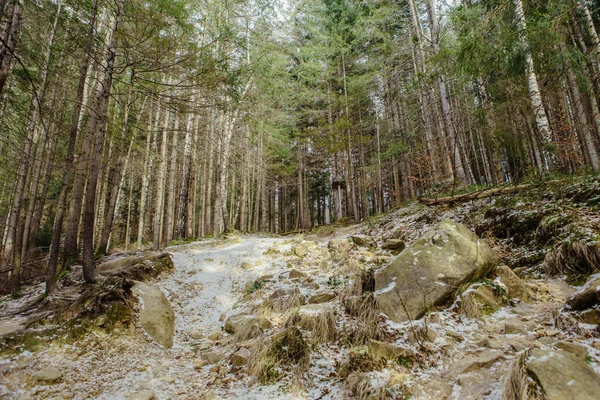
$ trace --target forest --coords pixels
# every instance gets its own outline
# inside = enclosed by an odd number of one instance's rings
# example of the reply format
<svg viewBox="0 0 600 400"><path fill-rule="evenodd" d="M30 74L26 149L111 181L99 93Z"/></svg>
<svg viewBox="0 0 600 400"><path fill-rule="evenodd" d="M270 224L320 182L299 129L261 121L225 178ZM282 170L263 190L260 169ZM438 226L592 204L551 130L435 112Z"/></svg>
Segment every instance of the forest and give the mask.
<svg viewBox="0 0 600 400"><path fill-rule="evenodd" d="M600 389L600 0L0 0L0 398L10 400L47 399L97 400L221 399L358 400L593 400Z"/></svg>
<svg viewBox="0 0 600 400"><path fill-rule="evenodd" d="M600 120L598 72L600 67L599 8L595 0L469 0L455 1L417 0L304 0L293 4L276 0L4 0L0 2L1 37L0 68L0 280L3 291L17 292L23 283L46 279L48 294L55 290L57 276L72 263L83 262L86 281L95 282L94 261L113 249L153 249L205 237L216 238L227 232L301 232L340 221L363 221L414 199L517 184L526 180L592 173L599 169Z"/></svg>

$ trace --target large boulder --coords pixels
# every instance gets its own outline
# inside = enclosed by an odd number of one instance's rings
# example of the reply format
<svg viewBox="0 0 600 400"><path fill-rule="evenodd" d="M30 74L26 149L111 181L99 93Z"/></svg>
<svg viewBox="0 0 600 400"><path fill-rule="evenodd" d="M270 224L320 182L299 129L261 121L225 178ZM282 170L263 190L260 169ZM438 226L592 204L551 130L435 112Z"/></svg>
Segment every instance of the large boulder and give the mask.
<svg viewBox="0 0 600 400"><path fill-rule="evenodd" d="M600 377L585 361L570 353L560 350L549 350L533 349L530 356L525 365L528 375L538 383L543 391L546 399L551 400L567 399L572 400L584 400L597 398L600 391Z"/></svg>
<svg viewBox="0 0 600 400"><path fill-rule="evenodd" d="M393 262L375 273L375 297L382 311L393 321L400 322L421 317L432 307L444 304L452 298L459 287L473 280L486 275L493 271L499 260L494 251L465 226L445 219L406 248Z"/></svg>
<svg viewBox="0 0 600 400"><path fill-rule="evenodd" d="M567 300L566 303L572 310L584 310L600 304L600 274L595 274L590 276L584 286L571 295Z"/></svg>
<svg viewBox="0 0 600 400"><path fill-rule="evenodd" d="M139 320L142 327L156 342L167 348L173 347L174 326L175 316L172 308L168 300L158 286L151 284L141 282L137 282L133 288L133 293L139 297L141 305Z"/></svg>

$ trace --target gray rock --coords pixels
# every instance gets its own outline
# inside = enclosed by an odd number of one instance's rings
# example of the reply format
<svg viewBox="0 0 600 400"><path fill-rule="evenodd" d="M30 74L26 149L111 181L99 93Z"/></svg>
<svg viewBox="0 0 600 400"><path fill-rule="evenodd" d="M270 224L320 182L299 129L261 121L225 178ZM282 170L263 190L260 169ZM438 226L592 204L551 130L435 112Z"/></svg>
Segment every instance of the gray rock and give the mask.
<svg viewBox="0 0 600 400"><path fill-rule="evenodd" d="M152 390L148 389L144 390L130 394L127 398L127 400L151 400L156 399L155 394Z"/></svg>
<svg viewBox="0 0 600 400"><path fill-rule="evenodd" d="M459 287L491 272L499 262L497 255L485 242L481 240L465 226L446 219L442 221L403 251L393 262L375 273L375 297L382 312L395 322L421 318L426 311L436 306L445 304L452 299Z"/></svg>
<svg viewBox="0 0 600 400"><path fill-rule="evenodd" d="M250 270L254 268L254 267L255 266L248 262L242 262L241 267L242 269L246 270Z"/></svg>
<svg viewBox="0 0 600 400"><path fill-rule="evenodd" d="M306 244L304 243L299 243L301 244L293 245L292 247L292 251L296 256L301 257L305 257L308 253L308 248Z"/></svg>
<svg viewBox="0 0 600 400"><path fill-rule="evenodd" d="M394 359L401 355L406 355L406 350L389 343L379 341L371 339L368 345L369 352L374 356L379 358Z"/></svg>
<svg viewBox="0 0 600 400"><path fill-rule="evenodd" d="M449 367L448 372L448 376L453 379L462 374L475 371L489 367L498 361L505 358L499 351L491 350L486 350L476 356L472 357L467 357L456 362Z"/></svg>
<svg viewBox="0 0 600 400"><path fill-rule="evenodd" d="M23 325L7 321L5 322L0 322L0 337L9 336L13 334L18 333L24 330L25 330L25 325Z"/></svg>
<svg viewBox="0 0 600 400"><path fill-rule="evenodd" d="M210 351L202 353L202 359L207 361L210 364L216 364L220 362L224 357L225 356L225 352L219 351Z"/></svg>
<svg viewBox="0 0 600 400"><path fill-rule="evenodd" d="M333 239L328 242L327 248L332 252L346 252L350 250L353 246L353 243L349 241L351 240L345 239Z"/></svg>
<svg viewBox="0 0 600 400"><path fill-rule="evenodd" d="M555 347L570 353L585 361L589 355L587 347L581 344L565 341L561 341L554 343Z"/></svg>
<svg viewBox="0 0 600 400"><path fill-rule="evenodd" d="M231 316L225 321L225 328L224 326L225 331L232 334L241 330L252 324L258 324L258 320L255 316L244 313Z"/></svg>
<svg viewBox="0 0 600 400"><path fill-rule="evenodd" d="M289 279L303 279L307 277L307 274L300 271L296 269L292 269L289 274Z"/></svg>
<svg viewBox="0 0 600 400"><path fill-rule="evenodd" d="M388 239L382 244L382 249L399 252L403 251L405 249L406 245L404 241L399 239Z"/></svg>
<svg viewBox="0 0 600 400"><path fill-rule="evenodd" d="M506 287L507 293L510 298L516 298L520 299L524 301L528 301L528 294L525 286L523 282L509 267L505 265L501 265L496 268L496 274L500 280L502 284Z"/></svg>
<svg viewBox="0 0 600 400"><path fill-rule="evenodd" d="M48 366L34 373L32 377L35 381L46 382L54 382L59 380L63 376L61 371L54 367Z"/></svg>
<svg viewBox="0 0 600 400"><path fill-rule="evenodd" d="M309 300L310 305L311 304L316 304L325 303L330 301L334 299L336 296L334 292L324 292L322 293L316 294L312 296Z"/></svg>
<svg viewBox="0 0 600 400"><path fill-rule="evenodd" d="M600 273L590 276L584 286L571 295L567 300L566 303L572 310L584 310L600 304Z"/></svg>
<svg viewBox="0 0 600 400"><path fill-rule="evenodd" d="M247 364L249 360L251 355L251 351L250 350L246 348L242 348L233 354L232 359L232 365L235 367L241 367Z"/></svg>
<svg viewBox="0 0 600 400"><path fill-rule="evenodd" d="M141 299L142 305L139 318L140 323L145 331L158 343L167 348L173 347L174 325L175 316L171 305L166 297L157 285L141 282L137 282L133 288L133 293Z"/></svg>
<svg viewBox="0 0 600 400"><path fill-rule="evenodd" d="M526 371L541 387L547 400L587 400L597 398L600 391L600 376L584 361L572 354L561 350L549 350L533 349L530 356L525 364Z"/></svg>
<svg viewBox="0 0 600 400"><path fill-rule="evenodd" d="M360 234L355 235L351 236L351 238L356 245L362 247L367 247L371 249L375 249L377 247L374 239L372 236Z"/></svg>
<svg viewBox="0 0 600 400"><path fill-rule="evenodd" d="M532 322L528 321L521 321L516 319L512 319L505 322L505 327L504 334L521 334L525 335L535 330L536 324Z"/></svg>

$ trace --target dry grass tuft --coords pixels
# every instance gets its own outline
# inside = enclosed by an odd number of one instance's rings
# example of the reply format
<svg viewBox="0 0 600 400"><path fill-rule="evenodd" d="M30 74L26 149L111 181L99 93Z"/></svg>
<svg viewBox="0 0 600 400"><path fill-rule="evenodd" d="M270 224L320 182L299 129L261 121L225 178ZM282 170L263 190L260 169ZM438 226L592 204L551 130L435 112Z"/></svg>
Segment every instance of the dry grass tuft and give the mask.
<svg viewBox="0 0 600 400"><path fill-rule="evenodd" d="M480 303L472 296L466 295L461 297L461 301L459 307L459 311L463 314L470 318L481 318L485 314L482 308Z"/></svg>
<svg viewBox="0 0 600 400"><path fill-rule="evenodd" d="M502 390L502 400L544 400L545 398L540 388L533 381L528 378L525 368L525 362L529 356L529 352L525 351L518 357L511 362L504 378Z"/></svg>
<svg viewBox="0 0 600 400"><path fill-rule="evenodd" d="M232 337L232 343L238 343L257 338L262 335L263 331L257 323L251 323L245 325L241 330L236 331Z"/></svg>
<svg viewBox="0 0 600 400"><path fill-rule="evenodd" d="M284 330L276 334L270 339L259 341L253 346L252 355L249 361L248 368L249 373L253 376L260 382L264 384L270 383L281 380L284 377L290 377L292 386L300 386L300 382L302 377L308 370L310 362L310 350L307 344L304 340L300 331L297 327L292 327Z"/></svg>
<svg viewBox="0 0 600 400"><path fill-rule="evenodd" d="M355 296L344 299L343 304L346 310L350 316L355 318L356 325L356 329L351 338L352 343L359 345L368 343L370 339L379 340L383 340L389 335L381 325L379 320L380 312L377 302L372 293L368 293L360 297Z"/></svg>
<svg viewBox="0 0 600 400"><path fill-rule="evenodd" d="M306 297L296 288L294 291L288 294L266 300L255 308L254 307L253 314L263 317L268 317L274 314L286 313L303 305L306 304Z"/></svg>
<svg viewBox="0 0 600 400"><path fill-rule="evenodd" d="M369 352L368 348L362 346L349 350L349 357L347 361L339 365L338 370L338 376L343 379L348 378L353 372L363 372L380 371L387 365L387 359L375 357L372 353Z"/></svg>
<svg viewBox="0 0 600 400"><path fill-rule="evenodd" d="M300 311L293 312L288 318L284 325L287 328L297 326L303 329L311 332L310 340L314 344L321 344L333 342L337 341L338 335L336 324L336 316L332 309L324 308L311 313L304 313Z"/></svg>
<svg viewBox="0 0 600 400"><path fill-rule="evenodd" d="M373 387L371 378L366 374L362 372L352 372L344 382L345 389L351 393L355 399L362 400L390 400L396 398L387 392L385 388L381 387Z"/></svg>
<svg viewBox="0 0 600 400"><path fill-rule="evenodd" d="M549 252L546 256L542 266L545 272L551 276L560 276L565 275L569 276L584 275L600 272L600 245L595 242L587 242L584 240L569 242L564 242L558 247Z"/></svg>

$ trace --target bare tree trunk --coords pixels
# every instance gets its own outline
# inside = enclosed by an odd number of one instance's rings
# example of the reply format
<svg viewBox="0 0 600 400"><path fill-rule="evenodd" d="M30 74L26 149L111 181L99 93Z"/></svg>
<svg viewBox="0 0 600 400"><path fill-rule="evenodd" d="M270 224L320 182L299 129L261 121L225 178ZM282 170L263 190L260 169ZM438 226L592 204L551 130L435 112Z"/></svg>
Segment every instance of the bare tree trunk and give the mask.
<svg viewBox="0 0 600 400"><path fill-rule="evenodd" d="M141 190L139 215L137 241L137 249L141 251L143 242L145 230L145 221L147 209L149 187L153 168L154 156L151 148L151 144L156 138L161 110L159 101L157 99L156 106L156 112L154 120L155 124L154 129L152 127L151 121L148 122L148 130L146 138L146 143L144 167L142 177L142 186Z"/></svg>
<svg viewBox="0 0 600 400"><path fill-rule="evenodd" d="M168 184L166 210L164 241L165 246L169 245L173 239L174 218L175 212L175 199L176 181L178 169L177 162L177 150L179 133L180 115L176 115L175 120L175 124L173 132L172 144L171 151Z"/></svg>
<svg viewBox="0 0 600 400"><path fill-rule="evenodd" d="M48 72L50 65L50 59L54 45L54 40L60 14L62 7L62 0L59 0L55 17L49 36L46 54L45 55L39 92L37 99L38 103L34 107L34 114L30 128L33 130L34 164L30 185L28 206L25 215L25 222L23 228L23 234L21 250L21 259L25 260L30 242L31 227L34 214L39 184L42 172L42 159L34 147L45 147L43 143L39 145L38 123L42 116L42 108L44 103L47 84ZM55 98L57 89L59 85L55 82L51 97L51 102L53 105ZM48 129L44 128L46 138L49 133Z"/></svg>
<svg viewBox="0 0 600 400"><path fill-rule="evenodd" d="M179 199L177 225L177 237L187 236L187 231L186 231L188 216L188 209L189 205L188 203L190 188L192 160L191 154L192 152L192 134L194 118L193 116L189 116L185 136L184 151L183 160L183 168L179 194Z"/></svg>
<svg viewBox="0 0 600 400"><path fill-rule="evenodd" d="M123 168L125 155L122 149L125 145L126 141L129 119L129 115L133 94L133 83L136 75L132 71L130 79L130 85L126 102L124 107L120 138L115 147L115 154L111 156L111 159L116 158L116 162L114 166L108 174L110 181L110 195L108 203L108 209L104 218L104 223L100 239L96 253L103 256L107 252L109 240L114 221L115 214L122 178Z"/></svg>
<svg viewBox="0 0 600 400"><path fill-rule="evenodd" d="M69 141L65 163L65 167L59 195L57 201L57 209L54 222L52 239L47 267L46 294L49 295L56 289L56 278L57 266L62 228L66 206L67 193L69 188L73 170L73 165L75 149L78 133L78 128L82 107L82 102L87 80L87 74L92 51L95 24L98 7L98 0L94 0L86 40L84 55L80 68L79 77L79 81L75 103L75 107L71 121Z"/></svg>
<svg viewBox="0 0 600 400"><path fill-rule="evenodd" d="M573 95L573 102L575 107L574 112L577 116L579 129L579 133L582 137L584 146L582 150L586 153L587 157L585 157L588 162L588 165L594 170L598 170L600 167L600 162L590 127L588 123L582 96L579 86L572 69L567 65L567 78L571 92Z"/></svg>
<svg viewBox="0 0 600 400"><path fill-rule="evenodd" d="M537 129L541 137L545 144L551 140L552 134L545 107L543 103L540 89L535 71L533 59L529 45L526 36L526 21L523 10L522 0L514 0L516 22L519 35L519 39L522 47L525 52L527 71L527 79L531 104L532 104ZM547 160L544 160L545 168L548 169ZM541 169L539 172L542 173Z"/></svg>
<svg viewBox="0 0 600 400"><path fill-rule="evenodd" d="M153 247L155 250L161 248L162 225L164 213L164 205L167 162L167 153L168 139L167 132L169 124L169 112L167 108L165 108L165 113L162 131L161 156L161 161L157 186L154 218L153 237Z"/></svg>
<svg viewBox="0 0 600 400"><path fill-rule="evenodd" d="M7 14L9 15L9 23L6 27L6 31L3 37L3 42L0 47L0 94L1 94L6 83L9 73L11 64L14 57L14 53L20 36L21 12L22 0L13 0Z"/></svg>
<svg viewBox="0 0 600 400"><path fill-rule="evenodd" d="M96 192L105 131L109 97L111 92L114 69L114 64L116 56L118 31L121 20L121 16L124 4L124 0L118 0L114 25L109 46L101 92L97 94L97 99L95 102L97 108L91 110L86 127L86 131L95 132L95 136L94 151L92 155L89 179L86 191L83 238L83 273L85 281L89 283L95 283L96 279L96 268L94 258L94 240L95 218Z"/></svg>

